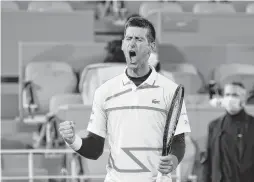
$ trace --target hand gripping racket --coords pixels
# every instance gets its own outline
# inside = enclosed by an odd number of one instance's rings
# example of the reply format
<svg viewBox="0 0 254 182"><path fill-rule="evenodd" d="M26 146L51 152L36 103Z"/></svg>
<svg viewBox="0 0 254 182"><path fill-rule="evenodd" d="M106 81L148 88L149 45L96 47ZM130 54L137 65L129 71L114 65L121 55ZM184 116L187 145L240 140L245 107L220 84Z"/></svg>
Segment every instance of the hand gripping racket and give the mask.
<svg viewBox="0 0 254 182"><path fill-rule="evenodd" d="M167 118L164 130L163 141L162 156L167 156L171 151L171 147L173 139L178 122L181 112L183 102L184 94L184 87L181 85L179 85L176 90L173 96ZM162 174L159 171L156 182L167 182L169 181L167 176Z"/></svg>

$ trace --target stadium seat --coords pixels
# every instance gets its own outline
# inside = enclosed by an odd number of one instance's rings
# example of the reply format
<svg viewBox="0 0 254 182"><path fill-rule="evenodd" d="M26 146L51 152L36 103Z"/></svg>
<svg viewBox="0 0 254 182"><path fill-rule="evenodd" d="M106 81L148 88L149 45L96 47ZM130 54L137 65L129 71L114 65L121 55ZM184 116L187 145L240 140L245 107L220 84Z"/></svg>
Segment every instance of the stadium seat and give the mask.
<svg viewBox="0 0 254 182"><path fill-rule="evenodd" d="M75 123L75 129L80 137L83 137L87 135L87 129L86 131L89 122L92 109L91 106L87 106L83 104L71 104L69 105L64 107L60 107L57 112L57 117L61 120L67 120L74 121ZM83 158L81 159L84 172L85 175L106 175L106 166L108 159L109 153L107 152L109 147L108 146L108 142L106 138L104 152L101 157L97 160L91 160ZM76 157L73 155L68 155L67 158L66 168L69 172L72 159ZM99 181L103 182L103 179L94 179L92 180L87 180L87 182L99 182Z"/></svg>
<svg viewBox="0 0 254 182"><path fill-rule="evenodd" d="M50 148L53 146L59 146L62 141L58 136L57 130L56 119L54 113L50 112L50 104L54 109L56 104L60 105L61 103L66 101L62 100L55 102L54 98L51 102L52 97L57 95L67 93L65 94L75 93L77 86L77 78L69 64L63 62L49 61L43 62L31 62L26 66L25 73L25 87L22 94L23 96L23 106L26 113L22 114L26 117L22 118L25 123L30 124L34 124L43 123L40 126L39 135L36 136L35 143L33 143L33 147L36 148L40 147L44 142L44 136L46 139L46 147Z"/></svg>
<svg viewBox="0 0 254 182"><path fill-rule="evenodd" d="M150 15L152 13L156 11L163 11L175 13L183 12L182 8L178 3L168 2L145 2L140 5L139 14L144 17L146 17Z"/></svg>
<svg viewBox="0 0 254 182"><path fill-rule="evenodd" d="M91 105L92 103L95 90L101 85L108 80L124 72L125 67L126 69L126 64L122 63L100 63L96 64L93 64L89 65L85 68L81 74L79 85L79 90L82 96L83 101L85 105Z"/></svg>
<svg viewBox="0 0 254 182"><path fill-rule="evenodd" d="M254 65L246 64L233 63L231 64L223 64L218 67L214 69L213 75L213 79L223 88L225 84L229 83L233 81L237 81L243 83L246 88L248 91L253 87L254 83Z"/></svg>
<svg viewBox="0 0 254 182"><path fill-rule="evenodd" d="M190 64L186 63L164 63L162 66L163 70L169 71L173 76L174 79L176 83L181 84L185 87L185 93L188 94L197 94L202 87L203 85L203 81L196 67Z"/></svg>
<svg viewBox="0 0 254 182"><path fill-rule="evenodd" d="M246 13L249 14L254 14L254 3L251 3L247 5L246 8Z"/></svg>
<svg viewBox="0 0 254 182"><path fill-rule="evenodd" d="M69 104L64 107L60 107L57 112L56 114L57 118L59 118L60 121L66 121L66 120L75 122L75 127L76 131L82 134L84 130L86 130L88 123L90 119L90 114L91 116L92 109L91 105L89 106L82 104Z"/></svg>
<svg viewBox="0 0 254 182"><path fill-rule="evenodd" d="M41 12L50 11L57 12L61 11L66 12L72 12L72 8L67 2L53 1L39 1L37 2L33 1L28 4L28 8L27 10L31 12L32 11Z"/></svg>
<svg viewBox="0 0 254 182"><path fill-rule="evenodd" d="M193 7L193 12L198 14L202 14L219 13L235 13L235 10L232 4L228 3L211 2L199 2L201 3L196 3Z"/></svg>
<svg viewBox="0 0 254 182"><path fill-rule="evenodd" d="M44 62L32 62L27 65L25 71L25 82L31 82L34 86L35 89L33 90L34 96L33 100L38 106L38 111L37 113L41 114L45 114L49 112L49 105L51 97L58 94L67 93L71 93L75 92L77 84L77 80L76 76L72 70L72 68L67 63L61 62L49 61ZM28 106L27 100L23 100L24 106Z"/></svg>
<svg viewBox="0 0 254 182"><path fill-rule="evenodd" d="M46 117L47 122L43 123L41 126L40 133L37 140L33 145L33 146L37 148L38 147L42 144L43 138L46 137L46 147L49 148L56 148L60 146L64 145L63 141L58 132L59 117L58 119L56 116L59 108L60 108L70 104L82 104L82 99L80 95L81 94L70 94L66 93L68 94L58 94L51 97L49 105L50 109L50 110Z"/></svg>
<svg viewBox="0 0 254 182"><path fill-rule="evenodd" d="M18 11L19 9L19 7L15 2L11 1L1 1L1 10L8 11Z"/></svg>
<svg viewBox="0 0 254 182"><path fill-rule="evenodd" d="M57 111L59 108L60 107L64 107L65 105L74 104L82 104L83 102L82 103L82 98L80 94L59 94L52 96L52 97L50 101L50 112L53 113L57 113Z"/></svg>
<svg viewBox="0 0 254 182"><path fill-rule="evenodd" d="M249 64L253 65L254 63L254 45L241 45L243 44L233 45L232 44L227 46L226 47L226 58L225 62L228 63L234 63Z"/></svg>

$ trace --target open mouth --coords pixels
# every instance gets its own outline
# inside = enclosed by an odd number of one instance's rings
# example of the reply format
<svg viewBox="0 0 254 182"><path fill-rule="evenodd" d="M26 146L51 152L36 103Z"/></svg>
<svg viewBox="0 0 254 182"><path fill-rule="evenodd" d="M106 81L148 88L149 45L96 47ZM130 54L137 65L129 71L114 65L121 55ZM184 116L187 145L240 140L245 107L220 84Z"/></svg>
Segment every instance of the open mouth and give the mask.
<svg viewBox="0 0 254 182"><path fill-rule="evenodd" d="M135 56L136 56L136 52L134 51L129 51L129 55L131 58Z"/></svg>
<svg viewBox="0 0 254 182"><path fill-rule="evenodd" d="M136 52L131 50L130 52L129 50L129 54L131 61L132 59L132 58L136 56Z"/></svg>

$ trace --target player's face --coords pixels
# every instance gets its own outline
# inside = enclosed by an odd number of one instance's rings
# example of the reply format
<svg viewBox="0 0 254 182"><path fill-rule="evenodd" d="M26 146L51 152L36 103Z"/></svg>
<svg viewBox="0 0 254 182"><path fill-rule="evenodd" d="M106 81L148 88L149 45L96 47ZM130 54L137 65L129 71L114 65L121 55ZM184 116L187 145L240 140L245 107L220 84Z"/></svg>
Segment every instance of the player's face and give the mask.
<svg viewBox="0 0 254 182"><path fill-rule="evenodd" d="M124 53L126 59L127 65L129 69L141 69L148 66L148 60L152 49L151 46L147 38L148 29L144 28L136 27L128 27L126 30L125 36L122 43L122 49Z"/></svg>

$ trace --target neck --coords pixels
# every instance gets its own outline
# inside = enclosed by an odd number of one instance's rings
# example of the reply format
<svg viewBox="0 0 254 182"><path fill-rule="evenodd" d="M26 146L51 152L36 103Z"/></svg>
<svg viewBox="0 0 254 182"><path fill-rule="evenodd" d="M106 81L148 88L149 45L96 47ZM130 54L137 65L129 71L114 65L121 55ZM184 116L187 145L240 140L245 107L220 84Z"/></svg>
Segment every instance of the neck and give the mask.
<svg viewBox="0 0 254 182"><path fill-rule="evenodd" d="M147 75L150 69L149 65L147 63L147 65L141 68L134 69L130 68L127 68L127 74L131 77L141 77L146 75L146 73Z"/></svg>

